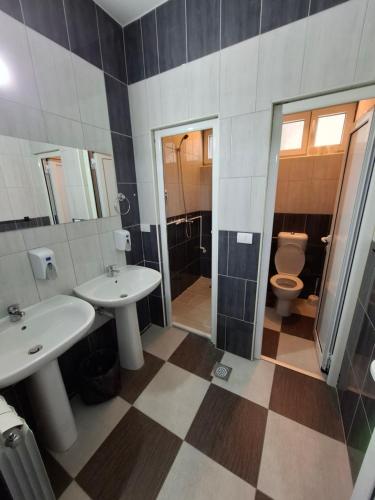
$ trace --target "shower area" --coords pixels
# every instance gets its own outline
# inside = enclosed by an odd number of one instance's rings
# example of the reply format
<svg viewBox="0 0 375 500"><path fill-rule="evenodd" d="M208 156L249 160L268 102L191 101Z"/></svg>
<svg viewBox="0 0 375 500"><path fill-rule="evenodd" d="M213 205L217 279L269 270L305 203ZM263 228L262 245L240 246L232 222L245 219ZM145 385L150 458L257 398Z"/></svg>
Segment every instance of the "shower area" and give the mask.
<svg viewBox="0 0 375 500"><path fill-rule="evenodd" d="M201 130L162 138L165 206L167 232L173 324L193 332L207 335L211 335L211 253L212 201L212 130Z"/></svg>

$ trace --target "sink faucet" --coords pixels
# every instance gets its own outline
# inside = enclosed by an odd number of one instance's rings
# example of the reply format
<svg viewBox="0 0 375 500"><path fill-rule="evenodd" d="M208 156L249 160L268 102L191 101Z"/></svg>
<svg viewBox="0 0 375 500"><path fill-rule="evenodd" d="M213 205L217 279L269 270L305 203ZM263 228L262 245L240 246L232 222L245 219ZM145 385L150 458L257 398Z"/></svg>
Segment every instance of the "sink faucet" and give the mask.
<svg viewBox="0 0 375 500"><path fill-rule="evenodd" d="M16 322L20 320L26 314L25 312L20 310L20 308L19 304L13 304L9 306L8 306L7 310L9 315L9 318L11 322Z"/></svg>
<svg viewBox="0 0 375 500"><path fill-rule="evenodd" d="M114 277L117 273L118 275L120 271L118 268L115 264L110 264L112 265L107 265L105 269L106 271L107 277Z"/></svg>

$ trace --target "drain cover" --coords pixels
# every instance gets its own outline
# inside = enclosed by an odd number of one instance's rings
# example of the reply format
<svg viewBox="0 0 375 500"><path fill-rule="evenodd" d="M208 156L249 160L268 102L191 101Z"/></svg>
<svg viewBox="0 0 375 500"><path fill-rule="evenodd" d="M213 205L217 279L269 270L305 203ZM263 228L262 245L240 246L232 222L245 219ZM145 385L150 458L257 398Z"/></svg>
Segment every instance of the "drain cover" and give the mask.
<svg viewBox="0 0 375 500"><path fill-rule="evenodd" d="M214 365L213 374L213 375L220 379L227 381L228 381L229 378L232 370L232 368L228 366L218 362Z"/></svg>
<svg viewBox="0 0 375 500"><path fill-rule="evenodd" d="M36 345L32 347L28 350L28 354L30 355L35 354L41 350L42 350L43 346L41 345Z"/></svg>
<svg viewBox="0 0 375 500"><path fill-rule="evenodd" d="M129 296L126 294L122 294L121 293L120 298L125 298Z"/></svg>

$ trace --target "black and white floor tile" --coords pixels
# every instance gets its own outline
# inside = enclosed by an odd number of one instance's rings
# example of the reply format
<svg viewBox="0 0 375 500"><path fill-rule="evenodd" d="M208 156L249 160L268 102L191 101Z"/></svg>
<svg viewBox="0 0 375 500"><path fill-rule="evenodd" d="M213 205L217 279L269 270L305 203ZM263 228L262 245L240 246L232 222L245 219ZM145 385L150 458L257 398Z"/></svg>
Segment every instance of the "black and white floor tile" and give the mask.
<svg viewBox="0 0 375 500"><path fill-rule="evenodd" d="M59 500L176 499L182 500L273 499L349 499L352 491L350 468L335 393L324 382L263 360L251 362L237 356L214 349L208 341L174 328L166 329L152 327L143 336L146 366L138 372L122 372L123 387L120 395L109 402L92 407L85 407L77 397L72 401L79 434L78 442L65 453L52 455L53 465L47 466ZM218 359L234 368L228 383L211 377L210 372ZM202 349L203 357L198 359L198 347Z"/></svg>

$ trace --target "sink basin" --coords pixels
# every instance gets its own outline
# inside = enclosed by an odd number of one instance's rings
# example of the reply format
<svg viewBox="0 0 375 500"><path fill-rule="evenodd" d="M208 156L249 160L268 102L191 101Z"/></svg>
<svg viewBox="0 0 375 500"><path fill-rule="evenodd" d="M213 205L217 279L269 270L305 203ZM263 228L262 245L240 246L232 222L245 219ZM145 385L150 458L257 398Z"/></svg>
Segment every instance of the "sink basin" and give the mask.
<svg viewBox="0 0 375 500"><path fill-rule="evenodd" d="M80 297L95 305L115 309L116 325L119 350L120 363L123 368L137 370L143 366L144 360L137 315L136 302L150 294L161 283L161 275L158 271L145 267L128 265L120 268L114 277L109 277L105 274L91 280L75 288L74 292Z"/></svg>
<svg viewBox="0 0 375 500"><path fill-rule="evenodd" d="M26 315L20 320L12 323L8 317L0 319L0 388L13 384L25 378L31 405L34 412L37 425L40 429L40 435L44 440L47 447L54 451L65 451L77 440L77 432L74 419L57 360L57 358L85 335L93 323L95 316L94 308L86 302L78 298L64 295L58 295L24 309Z"/></svg>
<svg viewBox="0 0 375 500"><path fill-rule="evenodd" d="M59 295L52 298L36 304L25 309L26 314L20 321L13 323L7 317L0 320L0 388L15 384L31 375L48 362L55 359L67 350L84 336L94 321L95 311L91 305L75 297ZM34 348L36 352L32 354L28 352Z"/></svg>
<svg viewBox="0 0 375 500"><path fill-rule="evenodd" d="M119 273L113 277L109 277L105 274L91 280L75 288L74 291L76 295L88 301L93 304L104 307L115 308L122 307L140 300L152 292L161 283L161 274L157 271L153 269L145 267L128 265L119 269Z"/></svg>

